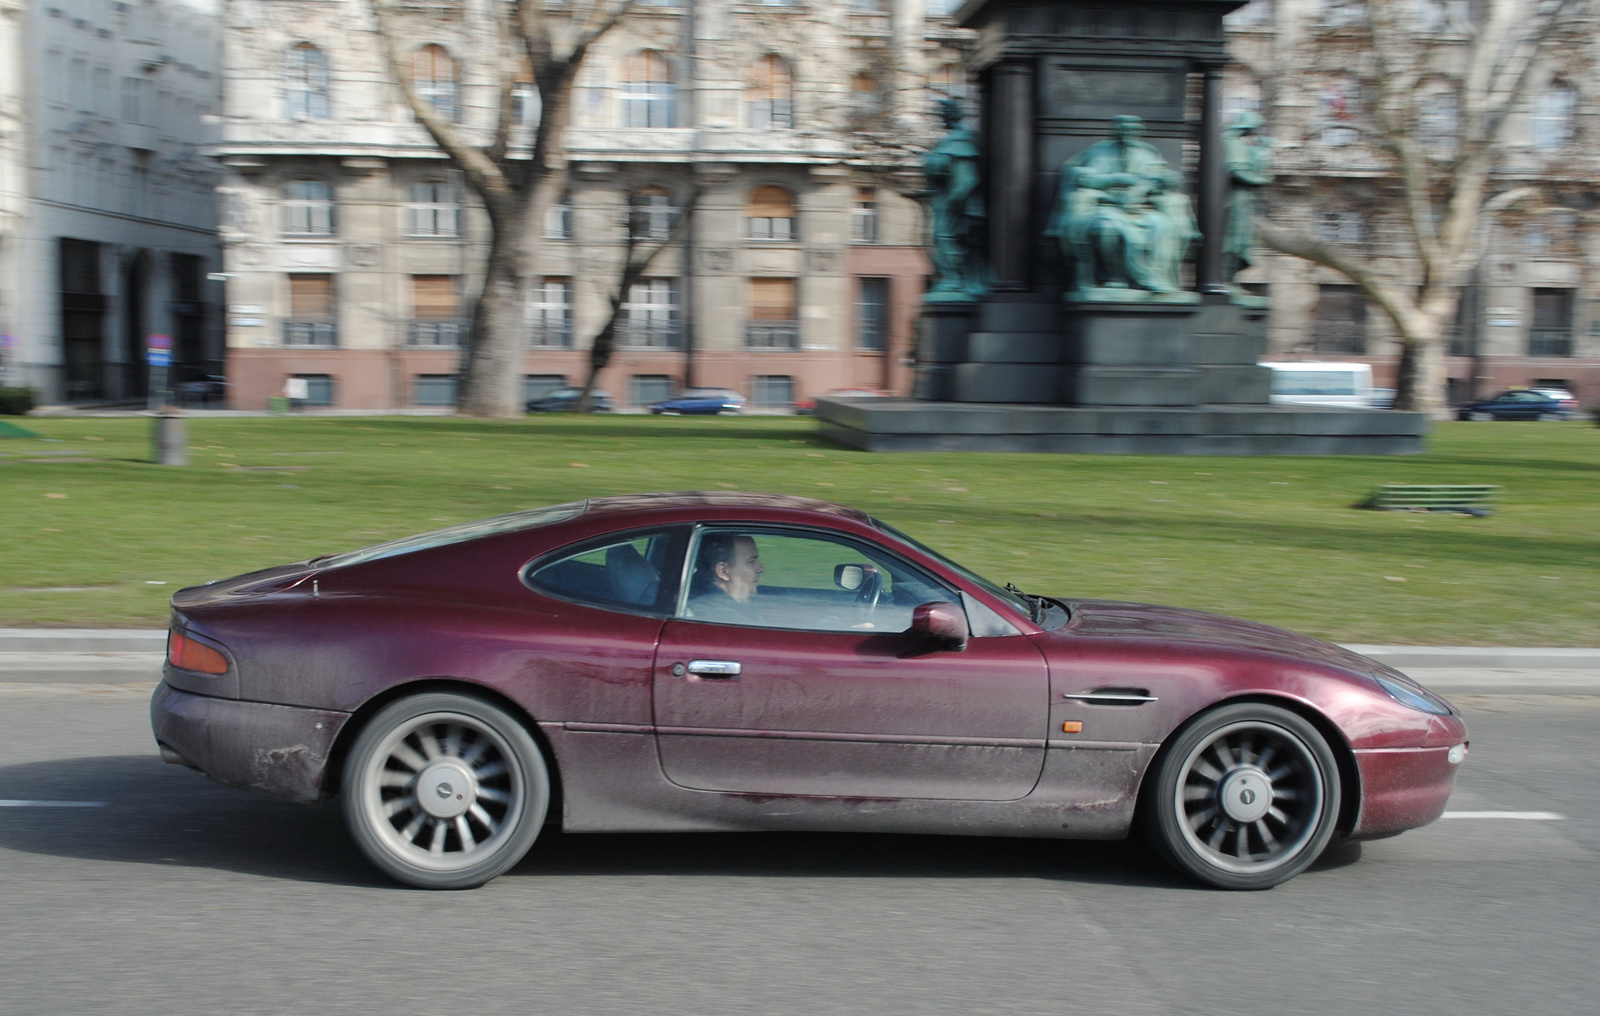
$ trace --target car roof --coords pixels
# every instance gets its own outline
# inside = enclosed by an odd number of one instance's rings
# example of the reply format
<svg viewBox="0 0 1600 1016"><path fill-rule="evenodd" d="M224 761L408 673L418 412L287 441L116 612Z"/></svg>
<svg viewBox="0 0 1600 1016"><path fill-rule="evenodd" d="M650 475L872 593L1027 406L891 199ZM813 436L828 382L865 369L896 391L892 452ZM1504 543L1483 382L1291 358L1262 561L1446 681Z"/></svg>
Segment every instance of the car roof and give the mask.
<svg viewBox="0 0 1600 1016"><path fill-rule="evenodd" d="M865 524L870 523L870 516L859 510L813 498L769 493L728 491L718 490L645 493L594 498L588 500L585 515L589 517L613 514L625 514L643 511L664 511L678 509L703 508L737 509L742 508L819 513L850 519Z"/></svg>

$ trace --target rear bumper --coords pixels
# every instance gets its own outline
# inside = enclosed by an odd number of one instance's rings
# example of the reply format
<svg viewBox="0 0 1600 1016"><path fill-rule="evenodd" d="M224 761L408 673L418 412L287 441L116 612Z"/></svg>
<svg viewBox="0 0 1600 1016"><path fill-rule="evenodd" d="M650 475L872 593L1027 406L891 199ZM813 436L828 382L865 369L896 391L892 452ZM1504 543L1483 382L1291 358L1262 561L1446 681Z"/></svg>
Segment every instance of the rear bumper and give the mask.
<svg viewBox="0 0 1600 1016"><path fill-rule="evenodd" d="M1460 767L1448 761L1449 746L1412 749L1371 749L1355 751L1362 789L1362 806L1350 839L1357 840L1390 835L1430 823L1443 813Z"/></svg>
<svg viewBox="0 0 1600 1016"><path fill-rule="evenodd" d="M324 778L333 743L350 714L264 703L223 699L179 690L162 681L150 702L152 727L157 743L164 745L219 782L298 802L313 802L324 796Z"/></svg>

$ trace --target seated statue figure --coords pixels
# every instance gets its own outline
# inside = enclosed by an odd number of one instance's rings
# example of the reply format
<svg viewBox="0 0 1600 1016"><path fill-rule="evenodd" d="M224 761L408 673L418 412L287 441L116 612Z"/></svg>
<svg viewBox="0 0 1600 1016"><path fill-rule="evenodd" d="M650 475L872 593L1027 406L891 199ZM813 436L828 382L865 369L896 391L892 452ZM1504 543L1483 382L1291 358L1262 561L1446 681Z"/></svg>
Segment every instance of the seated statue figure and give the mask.
<svg viewBox="0 0 1600 1016"><path fill-rule="evenodd" d="M1116 116L1113 121L1114 139L1096 143L1062 164L1056 203L1045 234L1056 239L1069 266L1071 286L1078 290L1139 288L1154 293L1179 292L1178 269L1188 249L1199 235L1187 196L1180 191L1181 179L1154 147L1140 140L1144 123L1136 116Z"/></svg>

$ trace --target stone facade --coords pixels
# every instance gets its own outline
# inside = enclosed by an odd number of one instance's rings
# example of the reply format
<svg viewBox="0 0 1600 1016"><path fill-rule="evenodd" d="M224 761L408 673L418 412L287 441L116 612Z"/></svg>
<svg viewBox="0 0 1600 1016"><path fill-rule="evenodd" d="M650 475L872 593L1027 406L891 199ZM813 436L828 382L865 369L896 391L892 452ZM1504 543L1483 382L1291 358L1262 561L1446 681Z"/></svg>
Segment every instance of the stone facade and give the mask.
<svg viewBox="0 0 1600 1016"><path fill-rule="evenodd" d="M222 266L214 209L215 164L200 153L221 103L220 31L206 7L175 0L0 0L0 330L6 337L0 356L2 380L35 388L44 401L133 401L144 397L149 380L144 354L150 334L173 338L174 376L179 382L222 371L223 351L215 306L219 288L207 278Z"/></svg>
<svg viewBox="0 0 1600 1016"><path fill-rule="evenodd" d="M1587 405L1600 402L1600 280L1593 269L1600 246L1595 210L1600 207L1600 129L1592 113L1598 43L1592 31L1561 40L1535 74L1529 103L1508 122L1494 183L1495 191L1528 184L1539 189L1542 200L1498 215L1491 224L1488 248L1450 335L1450 398L1457 403L1515 386L1562 384ZM1363 4L1346 0L1256 0L1229 17L1231 66L1225 88L1226 106L1261 111L1275 143L1276 182L1270 190L1274 220L1306 231L1371 261L1396 278L1421 280L1408 227L1398 212L1404 202L1390 163L1365 140L1360 128L1363 78L1372 72L1372 58L1362 42ZM1308 262L1266 252L1240 279L1272 297L1268 358L1361 361L1373 364L1378 385L1392 385L1399 348L1387 319L1376 306L1368 307L1339 274ZM1440 84L1459 71L1474 8L1463 0L1418 0L1408 8L1412 27L1431 46ZM1418 128L1427 144L1448 152L1456 113L1448 97L1425 102Z"/></svg>
<svg viewBox="0 0 1600 1016"><path fill-rule="evenodd" d="M643 2L593 50L577 82L567 143L571 165L568 200L545 221L528 306L528 394L585 378L588 342L603 323L620 270L630 218L665 225L670 205L698 185L702 195L686 241L662 253L629 299L616 353L600 381L621 408L638 408L691 381L741 390L755 406L780 408L838 387L909 389L909 357L926 267L912 176L891 170L906 157L889 142L931 132L930 105L941 91L967 95L960 49L967 38L946 19L947 0L806 0ZM226 13L227 101L216 155L224 166L222 229L229 273L227 337L233 406L257 409L301 376L311 403L354 409L449 405L487 238L487 222L385 76L370 10L364 0L235 0ZM416 52L421 87L456 115L465 136L485 143L495 116L487 0L416 0L400 9L405 47ZM518 98L531 123L537 101L530 89Z"/></svg>

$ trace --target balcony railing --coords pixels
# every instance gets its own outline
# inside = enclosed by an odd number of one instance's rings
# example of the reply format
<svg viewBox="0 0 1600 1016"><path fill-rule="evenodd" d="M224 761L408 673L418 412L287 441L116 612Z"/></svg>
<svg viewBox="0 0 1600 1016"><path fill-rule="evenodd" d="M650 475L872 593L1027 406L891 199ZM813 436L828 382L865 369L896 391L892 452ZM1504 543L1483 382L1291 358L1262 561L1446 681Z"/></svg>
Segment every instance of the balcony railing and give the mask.
<svg viewBox="0 0 1600 1016"><path fill-rule="evenodd" d="M749 322L746 326L745 347L753 349L799 349L799 322L794 320L764 320Z"/></svg>
<svg viewBox="0 0 1600 1016"><path fill-rule="evenodd" d="M283 341L286 346L304 346L332 348L337 346L337 322L332 320L304 319L286 319L283 323Z"/></svg>
<svg viewBox="0 0 1600 1016"><path fill-rule="evenodd" d="M436 348L460 348L464 343L470 331L470 321L462 319L438 318L440 319L413 319L407 322L406 343L407 347Z"/></svg>
<svg viewBox="0 0 1600 1016"><path fill-rule="evenodd" d="M1531 329L1529 336L1529 355L1534 356L1569 357L1573 355L1573 339L1570 329Z"/></svg>
<svg viewBox="0 0 1600 1016"><path fill-rule="evenodd" d="M635 323L625 322L618 325L616 336L617 345L621 348L645 348L682 349L682 328L678 323Z"/></svg>

